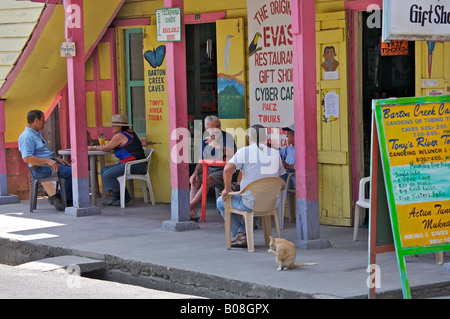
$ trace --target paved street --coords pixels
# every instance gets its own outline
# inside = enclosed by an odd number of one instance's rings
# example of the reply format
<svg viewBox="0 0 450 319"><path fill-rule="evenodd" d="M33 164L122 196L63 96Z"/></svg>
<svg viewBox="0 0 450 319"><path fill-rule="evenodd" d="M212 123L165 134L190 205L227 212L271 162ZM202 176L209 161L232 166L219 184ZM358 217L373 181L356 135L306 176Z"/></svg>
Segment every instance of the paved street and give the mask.
<svg viewBox="0 0 450 319"><path fill-rule="evenodd" d="M210 298L256 298L269 299L292 298L367 298L368 230L363 228L359 229L358 240L353 242L353 229L349 227L334 227L321 225L321 238L330 240L332 247L318 250L298 250L296 262L318 262L317 266L277 272L275 258L267 252L261 228L255 230L255 252L251 253L241 248L226 249L223 219L214 207L207 209L206 223L199 223L200 230L177 232L162 230L161 224L170 218L170 204L150 205L137 200L125 209L103 207L100 215L76 218L57 211L45 200L40 200L34 213L29 213L29 201L23 201L17 204L0 206L0 256L3 264L16 265L61 256L75 256L99 260L106 264L105 276L111 281L139 285L156 289L169 290L202 296ZM413 298L429 298L435 296L450 295L450 275L443 272L443 266L436 263L435 253L407 257L407 267ZM381 271L381 287L377 289L377 298L402 298L401 285L395 252L378 253L376 262ZM61 298L88 298L77 296L85 292L67 288L66 277L60 277L59 285L51 285L54 294ZM286 221L282 233L283 238L294 241L296 236L295 224ZM12 287L21 287L22 283L11 282ZM133 298L132 290L124 298ZM1 278L1 288L7 281ZM443 262L449 262L447 254ZM116 285L111 283L100 282L106 285ZM9 294L14 297L14 288ZM23 285L33 284L25 281ZM98 298L108 297L100 294Z"/></svg>
<svg viewBox="0 0 450 319"><path fill-rule="evenodd" d="M136 286L121 284L113 282L91 279L74 275L70 275L64 270L59 270L47 272L43 272L34 270L21 269L16 267L0 264L0 280L1 284L0 295L0 299L168 299L199 298L199 297L144 288Z"/></svg>

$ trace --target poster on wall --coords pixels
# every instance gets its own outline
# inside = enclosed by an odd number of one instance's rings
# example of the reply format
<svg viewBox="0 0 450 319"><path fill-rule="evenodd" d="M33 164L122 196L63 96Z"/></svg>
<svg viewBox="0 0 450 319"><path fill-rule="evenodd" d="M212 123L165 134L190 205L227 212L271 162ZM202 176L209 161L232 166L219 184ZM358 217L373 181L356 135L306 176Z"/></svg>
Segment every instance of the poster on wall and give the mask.
<svg viewBox="0 0 450 319"><path fill-rule="evenodd" d="M293 61L291 19L290 1L260 0L247 0L248 24L248 36L249 46L248 50L249 66L249 81L250 125L260 124L267 128L270 139L269 141L272 146L287 146L287 140L280 128L287 127L293 123L294 114Z"/></svg>
<svg viewBox="0 0 450 319"><path fill-rule="evenodd" d="M170 178L167 180L167 174L170 170L170 145L168 142L170 138L169 133L169 109L167 89L166 54L166 47L164 42L158 42L156 29L156 25L151 25L144 28L143 51L144 73L145 104L146 128L147 146L153 147L152 162L153 164L150 169L151 179L159 181L158 186L153 188L154 195L159 201L170 203L171 199L171 189Z"/></svg>
<svg viewBox="0 0 450 319"><path fill-rule="evenodd" d="M220 119L245 119L246 115L245 80L245 40L244 21L241 17L237 19L226 19L216 21L217 73L217 84L218 114Z"/></svg>

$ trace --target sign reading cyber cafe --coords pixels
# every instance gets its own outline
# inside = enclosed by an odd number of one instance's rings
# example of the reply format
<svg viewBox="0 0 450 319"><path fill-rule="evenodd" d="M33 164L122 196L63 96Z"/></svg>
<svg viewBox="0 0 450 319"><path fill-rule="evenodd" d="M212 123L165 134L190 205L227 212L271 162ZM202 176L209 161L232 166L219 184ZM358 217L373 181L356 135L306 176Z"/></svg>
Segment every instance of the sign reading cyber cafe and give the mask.
<svg viewBox="0 0 450 319"><path fill-rule="evenodd" d="M383 22L382 31L383 41L396 40L433 41L450 41L450 3L445 0L383 0Z"/></svg>

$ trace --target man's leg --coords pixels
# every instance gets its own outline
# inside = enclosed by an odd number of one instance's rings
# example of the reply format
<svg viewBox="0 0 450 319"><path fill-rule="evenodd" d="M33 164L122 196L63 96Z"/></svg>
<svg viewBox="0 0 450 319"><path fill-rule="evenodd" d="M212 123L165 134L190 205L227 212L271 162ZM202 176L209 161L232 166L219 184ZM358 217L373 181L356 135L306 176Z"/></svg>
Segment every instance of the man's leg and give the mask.
<svg viewBox="0 0 450 319"><path fill-rule="evenodd" d="M67 201L71 201L73 200L72 187L72 174L71 167L69 166L59 164L60 168L61 169L57 172L60 177L65 179L65 187L66 199Z"/></svg>
<svg viewBox="0 0 450 319"><path fill-rule="evenodd" d="M54 187L48 187L50 182L44 182L42 184L47 193L50 202L57 210L62 211L64 210L64 206L60 198L55 194ZM34 178L38 179L50 177L52 174L52 170L50 167L46 166L35 166L35 169L31 171L34 177Z"/></svg>
<svg viewBox="0 0 450 319"><path fill-rule="evenodd" d="M197 182L195 182L191 184L190 193L190 215L193 219L198 217L197 212L197 206L200 201L201 201L202 187L202 173L198 178Z"/></svg>
<svg viewBox="0 0 450 319"><path fill-rule="evenodd" d="M245 226L245 222L243 218L237 214L231 213L231 234L232 238L236 237L238 233L246 233ZM242 204L242 198L240 195L236 195L231 197L231 203L233 208L242 210L253 211ZM221 196L217 199L216 203L219 211L223 218L225 217L225 204Z"/></svg>

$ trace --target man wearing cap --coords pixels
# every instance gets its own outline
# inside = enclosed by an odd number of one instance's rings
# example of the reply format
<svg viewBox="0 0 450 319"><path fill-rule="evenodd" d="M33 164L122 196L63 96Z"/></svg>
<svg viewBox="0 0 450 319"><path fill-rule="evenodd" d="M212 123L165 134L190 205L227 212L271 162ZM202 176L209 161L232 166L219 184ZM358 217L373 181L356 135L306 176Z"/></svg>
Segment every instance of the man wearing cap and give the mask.
<svg viewBox="0 0 450 319"><path fill-rule="evenodd" d="M280 150L280 155L282 159L283 165L286 170L286 174L281 176L286 182L288 175L295 172L295 131L294 124L287 127L283 127L282 130L286 132L286 136L290 145ZM291 188L295 188L295 175L292 179Z"/></svg>
<svg viewBox="0 0 450 319"><path fill-rule="evenodd" d="M216 116L210 115L205 118L205 132L202 142L200 158L221 161L226 161L234 155L237 149L232 135L226 132L221 130L221 120ZM203 185L202 182L202 176L203 164L197 164L193 173L190 177L190 220L197 221L201 218L197 214L197 205L201 202ZM211 185L216 185L220 188L224 186L223 173L223 167L219 166L208 166L207 190Z"/></svg>
<svg viewBox="0 0 450 319"><path fill-rule="evenodd" d="M93 150L108 151L113 150L116 157L120 160L119 164L110 165L102 168L101 172L104 182L104 187L111 194L111 199L102 203L102 205L109 205L120 206L120 184L116 178L124 174L124 167L126 162L137 160L145 158L145 153L140 140L134 131L129 128L132 124L128 123L128 119L126 115L116 114L112 116L112 122L106 125L112 125L112 128L114 135L109 143L102 146L88 146L88 150ZM147 163L139 163L131 166L130 170L132 174L147 174ZM125 196L125 202L129 203L132 199L127 189L126 191Z"/></svg>
<svg viewBox="0 0 450 319"><path fill-rule="evenodd" d="M19 137L18 144L23 160L31 169L32 176L37 179L49 177L52 175L52 169L57 172L60 177L65 179L66 201L72 201L72 175L70 163L57 157L54 152L50 150L48 143L43 137L40 131L42 130L46 122L45 117L43 112L39 110L30 110L27 115L27 125L24 131ZM59 194L55 194L53 190L48 188L43 184L44 188L48 194L50 203L58 210L63 211L65 207L62 202Z"/></svg>

